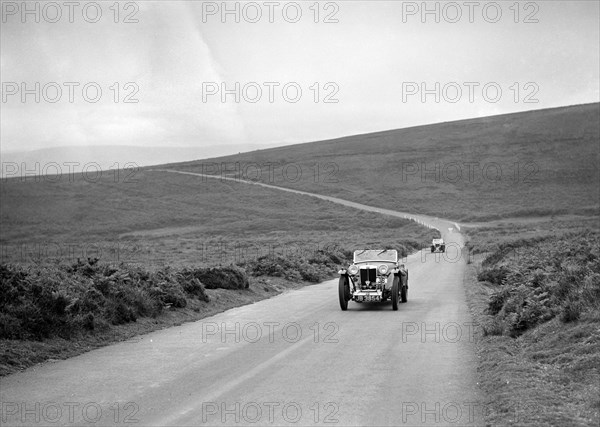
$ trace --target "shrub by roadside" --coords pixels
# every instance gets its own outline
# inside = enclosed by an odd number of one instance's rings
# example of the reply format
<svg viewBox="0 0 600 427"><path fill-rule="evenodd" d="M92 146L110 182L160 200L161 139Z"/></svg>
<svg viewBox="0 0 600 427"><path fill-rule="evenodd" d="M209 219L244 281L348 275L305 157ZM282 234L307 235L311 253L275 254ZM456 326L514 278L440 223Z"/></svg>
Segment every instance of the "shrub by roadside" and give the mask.
<svg viewBox="0 0 600 427"><path fill-rule="evenodd" d="M478 273L478 280L486 282L495 287L488 306L488 312L496 317L488 332L517 336L525 331L557 317L563 322L569 322L596 316L600 301L600 233L583 232L559 237L549 237L542 239L524 240L502 245L482 262L483 269Z"/></svg>
<svg viewBox="0 0 600 427"><path fill-rule="evenodd" d="M138 341L145 338L139 336L156 330L180 325L187 322L193 322L235 307L256 302L276 295L287 289L293 289L305 286L305 282L293 283L281 278L256 278L250 277L250 287L243 291L234 291L227 289L206 289L206 293L210 298L210 303L197 299L188 299L188 303L185 308L176 308L172 306L168 309L164 309L158 317L140 317L134 322L130 322L117 325L108 325L106 329L98 328L75 335L68 339L58 337L39 340L31 339L0 339L0 376L7 375L45 361L72 357L90 350L126 340Z"/></svg>
<svg viewBox="0 0 600 427"><path fill-rule="evenodd" d="M209 302L202 280L206 278L212 288L231 288L233 282L238 288L248 288L248 280L244 272L232 267L177 271L167 268L152 272L136 267L121 265L117 267L98 263L96 259L69 265L24 266L10 265L0 265L0 338L13 339L30 339L39 340L54 336L68 339L80 333L135 321L143 317L153 318L161 314L165 307L185 308L191 300Z"/></svg>
<svg viewBox="0 0 600 427"><path fill-rule="evenodd" d="M279 255L266 255L241 264L252 276L261 276L282 277L291 281L305 281L313 283L317 283L332 277L339 268L347 266L353 259L353 251L335 245L327 249L320 249L308 255L299 255L295 257L286 257ZM415 240L405 240L396 246L384 245L383 249L396 249L400 259L430 244Z"/></svg>
<svg viewBox="0 0 600 427"><path fill-rule="evenodd" d="M476 323L482 326L477 331L477 345L479 360L479 383L488 396L485 424L526 426L549 425L596 426L600 420L600 314L598 310L598 232L578 232L556 237L536 238L515 240L499 246L484 260L469 265L466 280L467 297ZM576 319L568 316L574 303L578 307Z"/></svg>
<svg viewBox="0 0 600 427"><path fill-rule="evenodd" d="M243 263L242 265L252 276L261 276L282 277L293 282L305 281L313 283L317 283L329 278L343 265L351 261L353 254L349 251L344 251L338 248L328 250L319 250L309 256L301 255L294 257L284 257L280 255L266 255L254 260Z"/></svg>
<svg viewBox="0 0 600 427"><path fill-rule="evenodd" d="M183 282L186 283L190 281L202 282L207 289L215 289L219 288L226 289L249 289L249 282L248 277L244 270L232 265L232 266L213 268L199 268L195 269L189 268L185 268L178 274L184 279Z"/></svg>
<svg viewBox="0 0 600 427"><path fill-rule="evenodd" d="M123 264L117 266L101 263L96 259L70 264L16 265L0 264L0 339L5 350L0 355L0 374L4 375L50 358L72 356L88 349L161 327L199 319L212 313L272 296L287 288L293 288L331 277L342 263L344 255L333 251L322 251L296 265L300 270L289 270L295 280L291 282L282 276L253 278L243 268L233 265L223 267L174 269L167 267L152 271ZM231 294L231 290L247 290ZM215 300L209 303L209 293ZM258 289L251 289L252 282Z"/></svg>

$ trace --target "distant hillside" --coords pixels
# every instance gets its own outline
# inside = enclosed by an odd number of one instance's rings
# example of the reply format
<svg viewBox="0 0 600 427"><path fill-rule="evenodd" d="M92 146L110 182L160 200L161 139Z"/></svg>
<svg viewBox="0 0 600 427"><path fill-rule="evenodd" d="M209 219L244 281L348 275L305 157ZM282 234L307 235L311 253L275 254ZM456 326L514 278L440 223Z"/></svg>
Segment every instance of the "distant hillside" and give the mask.
<svg viewBox="0 0 600 427"><path fill-rule="evenodd" d="M43 174L53 175L57 174L57 167L50 164L59 164L61 173L78 172L85 170L85 165L94 163L98 166L90 166L89 172L95 171L94 167L99 168L104 171L117 168L144 166L201 159L258 149L266 147L261 145L237 144L239 145L214 145L206 147L170 147L166 146L156 147L122 146L91 146L53 147L29 151L3 152L1 157L3 165L0 172L2 178L18 177L25 176L28 171L34 171L38 170ZM14 164L14 167L6 164Z"/></svg>
<svg viewBox="0 0 600 427"><path fill-rule="evenodd" d="M170 168L214 173L226 166L228 176L236 175L236 161L245 173L276 184L339 197L371 205L462 220L490 219L502 217L548 215L560 212L598 215L598 187L599 105L595 104L439 124L257 151L210 160L171 165ZM124 253L147 265L228 262L241 251L255 257L266 252L306 251L333 242L345 248L356 246L411 244L432 238L413 223L361 212L310 198L245 184L157 171L163 167L147 167L132 174L110 172L101 176L50 177L0 180L0 261L28 261L42 253L42 258L65 257L72 259L94 255L121 259ZM452 167L463 172L463 177L451 176ZM435 172L421 176L422 168ZM514 164L520 167L515 181ZM495 181L494 170L503 171Z"/></svg>
<svg viewBox="0 0 600 427"><path fill-rule="evenodd" d="M339 197L381 207L467 220L564 213L595 213L599 205L598 184L599 180L600 104L596 103L474 119L359 135L330 140L263 150L198 162L188 162L170 166L181 170L219 174L226 168L226 174Z"/></svg>
<svg viewBox="0 0 600 427"><path fill-rule="evenodd" d="M0 179L0 263L39 263L59 261L73 263L79 258L98 257L104 262L117 263L122 261L152 269L162 266L206 265L211 266L253 260L266 255L291 256L310 255L325 247L339 247L346 250L369 245L412 248L420 247L430 241L437 233L408 220L348 209L333 203L262 187L157 171L140 171L132 175L121 175L117 181L112 173L96 179L87 179L79 173L72 177L33 179ZM357 230L349 236L348 230Z"/></svg>

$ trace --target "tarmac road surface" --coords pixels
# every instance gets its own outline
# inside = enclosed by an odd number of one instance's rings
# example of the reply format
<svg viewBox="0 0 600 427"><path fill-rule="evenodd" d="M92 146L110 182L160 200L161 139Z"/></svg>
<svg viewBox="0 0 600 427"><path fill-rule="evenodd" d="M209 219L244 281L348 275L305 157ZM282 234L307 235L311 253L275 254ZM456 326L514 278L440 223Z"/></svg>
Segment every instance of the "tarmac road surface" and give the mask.
<svg viewBox="0 0 600 427"><path fill-rule="evenodd" d="M465 262L461 254L463 241L458 224L439 219L371 207L316 194L320 198L357 208L413 219L440 230L448 246L446 254L416 253L406 259L409 275L408 302L393 312L390 303L349 303L348 311L340 311L337 293L337 279L296 290L194 322L144 335L129 341L104 347L67 360L44 364L0 379L1 425L212 425L407 425L481 425L485 400L477 384L477 360L474 349L474 326L468 310L463 285Z"/></svg>

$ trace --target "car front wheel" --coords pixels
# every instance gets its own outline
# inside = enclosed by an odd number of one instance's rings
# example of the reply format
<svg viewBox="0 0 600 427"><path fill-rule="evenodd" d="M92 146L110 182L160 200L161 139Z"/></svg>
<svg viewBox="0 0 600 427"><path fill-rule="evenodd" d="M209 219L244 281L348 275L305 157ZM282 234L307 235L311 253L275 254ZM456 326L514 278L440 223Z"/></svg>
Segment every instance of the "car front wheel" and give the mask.
<svg viewBox="0 0 600 427"><path fill-rule="evenodd" d="M399 284L400 280L399 280L398 276L394 276L394 279L391 292L392 309L396 311L398 310L399 290Z"/></svg>
<svg viewBox="0 0 600 427"><path fill-rule="evenodd" d="M407 298L408 288L407 286L402 286L400 296L402 304L407 302Z"/></svg>
<svg viewBox="0 0 600 427"><path fill-rule="evenodd" d="M340 277L339 284L339 299L341 310L346 311L348 306L348 301L350 298L350 292L349 281L348 277L344 275Z"/></svg>

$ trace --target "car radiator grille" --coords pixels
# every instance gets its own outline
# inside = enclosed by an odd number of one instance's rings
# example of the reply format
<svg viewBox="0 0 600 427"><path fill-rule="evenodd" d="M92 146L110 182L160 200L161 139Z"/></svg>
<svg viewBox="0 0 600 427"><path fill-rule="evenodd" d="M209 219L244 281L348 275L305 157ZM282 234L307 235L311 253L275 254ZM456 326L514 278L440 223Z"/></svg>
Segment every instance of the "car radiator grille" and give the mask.
<svg viewBox="0 0 600 427"><path fill-rule="evenodd" d="M370 269L361 269L360 272L360 280L362 285L366 285L366 281L369 281L371 285L374 285L376 281L376 269L372 268L368 268Z"/></svg>

